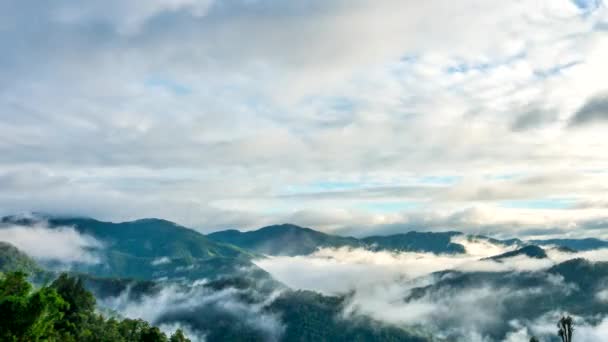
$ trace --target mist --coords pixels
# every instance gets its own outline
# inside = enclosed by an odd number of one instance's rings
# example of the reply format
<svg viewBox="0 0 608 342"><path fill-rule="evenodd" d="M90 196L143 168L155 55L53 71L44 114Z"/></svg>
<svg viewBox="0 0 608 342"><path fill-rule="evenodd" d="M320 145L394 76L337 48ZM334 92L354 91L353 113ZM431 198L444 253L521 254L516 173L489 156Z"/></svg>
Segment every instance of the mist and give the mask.
<svg viewBox="0 0 608 342"><path fill-rule="evenodd" d="M522 255L496 260L488 258L517 248L493 243L486 240L466 240L459 238L458 243L464 244L467 254L439 255L428 253L374 251L358 248L323 248L310 255L290 257L269 257L257 260L256 264L277 279L292 288L316 291L329 295L344 295L349 299L343 311L344 318L353 318L363 315L388 324L427 331L438 337L474 342L503 341L528 341L532 333L538 336L548 333L538 327L543 325L530 317L518 317L511 310L550 294L557 296L567 296L576 288L560 276L543 272L561 262L579 257L593 262L608 261L608 250L604 249L575 253L562 251L550 247L544 248L548 258L534 258ZM489 277L493 281L482 281L460 286L453 279L490 273L508 279L533 279L534 286L515 286L507 281L503 284L500 279ZM583 325L577 332L577 341L597 341L593 336L601 336L607 323L581 319ZM553 313L550 334L554 337L557 312ZM607 294L598 291L596 302L606 302Z"/></svg>
<svg viewBox="0 0 608 342"><path fill-rule="evenodd" d="M91 236L81 234L71 227L62 227L50 228L43 223L39 223L33 226L8 225L4 227L0 226L0 241L5 241L13 245L35 259L45 262L73 263L96 264L102 261L94 251L104 247L102 243Z"/></svg>
<svg viewBox="0 0 608 342"><path fill-rule="evenodd" d="M160 288L152 293L140 294L134 293L130 286L119 295L102 298L97 303L102 307L117 313L121 316L134 319L142 319L160 327L164 332L171 334L178 328L182 329L190 339L196 342L205 341L210 329L219 329L220 322L242 326L242 331L255 336L260 336L266 341L279 341L284 329L280 318L273 314L264 312L264 308L272 302L279 292L263 296L251 289L244 290L231 287L219 290L205 286L207 281L202 279L187 285L172 283L161 283Z"/></svg>

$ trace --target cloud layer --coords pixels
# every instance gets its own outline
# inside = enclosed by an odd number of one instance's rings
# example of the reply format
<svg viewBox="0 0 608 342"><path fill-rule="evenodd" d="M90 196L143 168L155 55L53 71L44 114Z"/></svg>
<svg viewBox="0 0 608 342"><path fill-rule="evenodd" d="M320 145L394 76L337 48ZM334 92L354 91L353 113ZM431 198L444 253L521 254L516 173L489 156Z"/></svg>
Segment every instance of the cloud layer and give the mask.
<svg viewBox="0 0 608 342"><path fill-rule="evenodd" d="M542 0L535 1L435 0L418 3L403 1L263 1L159 0L140 2L109 1L55 2L43 4L29 0L9 0L0 4L0 37L4 52L0 58L0 203L1 213L28 211L88 215L111 221L153 216L208 230L237 226L249 228L284 220L325 229L352 229L358 232L452 226L517 235L533 228L566 235L607 218L604 210L580 205L604 201L606 178L605 97L607 89L598 75L608 74L607 10L603 1ZM601 231L591 229L588 235L602 235Z"/></svg>
<svg viewBox="0 0 608 342"><path fill-rule="evenodd" d="M544 338L555 335L555 323L568 307L558 303L547 312L532 310L524 304L545 296L565 296L573 291L578 291L577 286L566 282L560 274L534 272L545 270L560 262L576 258L585 258L593 262L608 261L608 250L599 250L577 253L565 253L556 249L546 249L548 259L530 258L522 255L497 261L480 259L510 250L503 246L493 245L485 241L473 241L465 245L469 254L456 256L442 256L420 253L397 253L375 252L359 249L323 249L309 256L286 257L274 257L258 260L257 264L278 279L292 288L319 291L328 295L346 295L349 301L342 314L347 317L369 316L379 321L426 332L432 332L432 336L479 342L500 341L521 342L526 342L533 336ZM576 338L582 341L595 341L605 330L605 319L592 315L588 317L574 317L577 323ZM605 293L598 292L595 299L598 303L605 301ZM465 280L451 282L461 276ZM517 279L527 279L520 283ZM436 271L451 271L446 273Z"/></svg>

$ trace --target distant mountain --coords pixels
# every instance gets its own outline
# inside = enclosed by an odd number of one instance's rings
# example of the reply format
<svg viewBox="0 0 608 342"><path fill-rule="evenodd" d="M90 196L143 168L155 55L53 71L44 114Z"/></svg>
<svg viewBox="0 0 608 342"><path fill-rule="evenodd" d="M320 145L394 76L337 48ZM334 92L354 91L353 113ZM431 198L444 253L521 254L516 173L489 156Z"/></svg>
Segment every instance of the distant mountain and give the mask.
<svg viewBox="0 0 608 342"><path fill-rule="evenodd" d="M467 240L470 241L478 241L480 240L485 241L491 244L505 246L525 246L526 244L525 242L521 240L516 238L506 239L500 240L502 239L497 239L493 238L483 235L466 235Z"/></svg>
<svg viewBox="0 0 608 342"><path fill-rule="evenodd" d="M242 232L235 230L229 230L212 233L207 236L211 239L217 241L231 244L259 253L270 255L304 255L312 253L319 248L326 247L359 247L363 244L358 240L351 237L344 237L327 234L309 228L305 228L290 224L283 224L264 227L254 231Z"/></svg>
<svg viewBox="0 0 608 342"><path fill-rule="evenodd" d="M429 252L439 254L452 254L465 253L466 251L463 245L451 241L454 236L462 235L462 233L456 232L439 232L435 233L427 232L416 232L412 231L404 234L400 234L384 236L372 236L360 239L364 244L373 250L407 251L416 252Z"/></svg>
<svg viewBox="0 0 608 342"><path fill-rule="evenodd" d="M479 297L476 302L489 307L501 307L494 313L500 316L485 329L489 341L503 341L512 328L504 322L533 320L549 312L558 311L565 311L571 314L588 317L603 316L608 310L608 301L598 300L595 295L605 290L605 280L608 276L608 262L592 262L582 259L573 259L556 265L548 269L536 271L507 271L503 272L481 271L477 272L449 271L438 272L436 278L440 280L431 285L414 288L405 295L404 302L409 303L445 300L447 293L450 299L445 305L450 305L451 301L459 304L459 299L474 294ZM438 321L434 323L446 330L463 323L459 321ZM457 337L448 335L446 340L462 340ZM474 308L474 310L483 310L483 308Z"/></svg>
<svg viewBox="0 0 608 342"><path fill-rule="evenodd" d="M381 236L370 236L362 238L346 237L329 234L291 224L284 224L264 227L257 230L243 232L236 230L227 230L208 234L207 237L218 242L234 245L253 252L268 255L285 255L290 256L311 254L319 248L360 247L375 251L418 252L441 254L455 254L466 253L465 245L452 241L454 237L462 236L471 242L482 240L488 243L502 246L517 247L523 247L529 243L541 245L555 245L570 250L584 250L608 247L608 241L594 239L574 240L535 240L527 242L515 238L511 239L501 240L479 235L466 235L458 231L438 232L417 232L413 231L401 234ZM532 248L524 249L521 253L532 252Z"/></svg>
<svg viewBox="0 0 608 342"><path fill-rule="evenodd" d="M250 259L253 255L237 247L212 241L205 236L193 230L165 220L151 218L119 223L105 222L87 218L50 218L47 223L52 227L70 226L75 228L78 232L92 236L108 244L113 251L145 258L160 258L165 257L189 260L199 258L225 257Z"/></svg>
<svg viewBox="0 0 608 342"><path fill-rule="evenodd" d="M546 254L545 250L538 246L534 245L529 245L513 251L510 251L502 254L486 258L486 260L492 260L499 261L503 259L519 256L525 256L531 258L542 259L547 258L547 254Z"/></svg>
<svg viewBox="0 0 608 342"><path fill-rule="evenodd" d="M544 246L550 245L568 248L572 250L579 251L585 251L604 248L608 248L608 241L591 238L587 238L583 239L558 239L536 240L529 240L530 243L539 245Z"/></svg>
<svg viewBox="0 0 608 342"><path fill-rule="evenodd" d="M462 234L457 232L441 232L437 233L423 232L410 232L402 234L383 236L372 236L360 239L327 234L309 228L305 228L290 224L281 224L262 228L254 231L242 232L235 230L229 230L217 232L207 235L212 240L231 244L259 253L270 255L305 255L310 254L320 248L359 247L377 251L385 250L394 251L428 252L442 254L453 254L465 252L464 246L451 242L451 238Z"/></svg>

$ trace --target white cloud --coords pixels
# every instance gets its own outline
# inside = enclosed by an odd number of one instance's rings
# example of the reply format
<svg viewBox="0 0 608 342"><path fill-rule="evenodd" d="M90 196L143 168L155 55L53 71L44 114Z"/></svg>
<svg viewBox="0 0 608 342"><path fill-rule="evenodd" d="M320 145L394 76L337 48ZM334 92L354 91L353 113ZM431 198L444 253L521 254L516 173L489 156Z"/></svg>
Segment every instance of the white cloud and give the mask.
<svg viewBox="0 0 608 342"><path fill-rule="evenodd" d="M171 259L167 257L161 257L156 259L155 259L150 263L155 266L171 263Z"/></svg>
<svg viewBox="0 0 608 342"><path fill-rule="evenodd" d="M598 124L574 130L566 126L572 115L605 88L596 76L605 72L608 47L605 31L606 7L579 8L571 0L507 1L428 1L423 4L404 1L313 1L309 2L180 0L55 2L46 4L25 0L0 4L0 37L6 47L0 61L0 184L6 187L0 197L3 212L34 210L59 212L67 210L114 220L159 215L185 224L212 229L237 226L253 227L291 217L327 230L352 227L362 220L367 227L408 222L412 212L382 212L376 208L385 201L414 203L417 211L440 218L472 208L499 207L502 200L553 199L568 196L580 202L597 201L605 191L606 175L595 172L606 168L604 133ZM501 223L491 216L473 218L461 226L539 227L551 230L556 224L568 226L602 215L597 209L534 211L500 208ZM398 187L417 177L419 187L425 187L424 178L440 175L463 178L451 184L410 192L370 192L354 186L349 195L285 199L289 189L336 181ZM506 175L541 176L563 171L564 179L535 185L496 180Z"/></svg>
<svg viewBox="0 0 608 342"><path fill-rule="evenodd" d="M501 254L515 248L491 244L483 241L466 241L465 247L469 253L461 255L438 255L429 253L374 251L358 248L354 249L345 247L336 249L323 248L310 255L289 257L281 256L255 260L257 265L272 274L274 278L293 288L312 290L328 294L343 294L353 290L359 290L385 286L398 282L403 282L430 275L435 272L447 270L500 272L516 270L521 271L545 269L555 264L552 260L534 259L520 256L504 259L500 262L480 259ZM554 258L560 261L573 256L553 251ZM594 258L608 260L608 255L602 255ZM584 254L588 256L597 255L593 253ZM461 243L460 238L453 242Z"/></svg>
<svg viewBox="0 0 608 342"><path fill-rule="evenodd" d="M434 272L448 270L463 272L525 272L545 270L560 262L576 258L585 258L592 261L608 261L607 249L577 253L566 253L553 249L547 249L548 259L529 258L522 255L497 261L480 259L510 250L510 248L480 240L463 240L460 236L456 242L463 242L471 254L450 256L419 253L402 253L374 252L361 249L322 249L309 256L283 257L273 257L257 260L256 264L267 271L278 280L295 289L307 289L331 295L346 294L349 301L343 315L366 315L378 320L399 326L418 327L423 331L432 331L435 336L456 337L469 341L492 341L491 332L496 329L506 329L506 341L528 341L531 335L542 337L555 334L555 323L549 326L542 322L557 322L554 313L535 322L508 322L509 309L513 303L522 302L545 291L558 291L569 294L577 287L568 283L559 275L545 274L541 285L514 288L510 285L482 281L464 286L442 286L433 291L405 300L418 289L435 285L444 280L443 276ZM587 341L601 332L602 324L595 326L585 324L585 332L577 333L577 337ZM601 300L606 296L600 291L596 296Z"/></svg>
<svg viewBox="0 0 608 342"><path fill-rule="evenodd" d="M91 236L81 234L71 227L63 227L49 228L41 224L32 227L12 225L0 227L0 241L4 241L9 242L28 255L36 259L44 261L56 261L64 263L99 263L100 260L95 251L103 247L101 243Z"/></svg>

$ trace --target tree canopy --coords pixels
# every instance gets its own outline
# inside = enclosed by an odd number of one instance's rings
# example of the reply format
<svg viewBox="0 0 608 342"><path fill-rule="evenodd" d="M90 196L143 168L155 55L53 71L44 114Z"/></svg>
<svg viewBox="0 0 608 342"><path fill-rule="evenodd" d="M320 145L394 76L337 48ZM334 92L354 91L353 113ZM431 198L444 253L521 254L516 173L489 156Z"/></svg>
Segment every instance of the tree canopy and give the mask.
<svg viewBox="0 0 608 342"><path fill-rule="evenodd" d="M64 274L60 275L51 285L41 287L36 289L28 282L26 273L21 272L10 272L0 276L0 340L9 342L42 341L63 341L70 342L75 341L140 342L190 342L179 329L169 338L159 329L142 320L106 318L95 312L95 297L84 288L81 280Z"/></svg>

